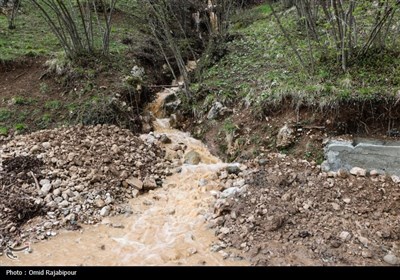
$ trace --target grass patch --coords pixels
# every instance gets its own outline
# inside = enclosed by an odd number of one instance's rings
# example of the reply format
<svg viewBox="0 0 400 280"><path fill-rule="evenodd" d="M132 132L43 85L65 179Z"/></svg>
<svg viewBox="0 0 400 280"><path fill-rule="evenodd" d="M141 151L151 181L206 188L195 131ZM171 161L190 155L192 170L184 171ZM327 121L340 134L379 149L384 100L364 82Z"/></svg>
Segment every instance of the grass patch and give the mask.
<svg viewBox="0 0 400 280"><path fill-rule="evenodd" d="M60 48L60 47L56 38L51 31L44 20L40 15L38 10L28 1L24 1L21 11L23 12L17 15L16 22L16 29L10 31L7 27L8 23L7 19L4 15L0 15L0 60L13 60L22 56L33 56L46 55Z"/></svg>
<svg viewBox="0 0 400 280"><path fill-rule="evenodd" d="M57 110L61 108L62 106L62 105L61 101L57 100L53 100L51 101L47 101L44 106L46 110L47 109L52 110Z"/></svg>
<svg viewBox="0 0 400 280"><path fill-rule="evenodd" d="M315 73L311 75L305 73L293 53L275 20L270 16L270 11L268 5L261 5L240 14L234 20L234 24L231 33L235 39L227 43L227 54L216 64L206 71L201 87L207 89L214 98L209 98L215 100L236 102L240 101L254 109L272 108L289 99L295 108L304 105L319 109L334 107L342 102L365 101L380 99L391 99L400 89L400 46L398 38L394 38L396 43L390 45L390 50L385 50L379 53L373 53L351 65L348 72L344 73L334 58L329 57L329 50L325 53L319 52L315 47ZM308 41L305 35L292 30L298 30L298 23L295 16L296 11L292 9L280 15L281 20L286 29L291 31L291 38L302 57L308 58ZM366 18L359 24L363 26L369 24L370 19ZM250 24L243 24L244 20L251 20ZM322 41L327 38L322 37Z"/></svg>
<svg viewBox="0 0 400 280"><path fill-rule="evenodd" d="M14 125L14 129L17 131L21 132L27 129L27 125L23 123L18 123Z"/></svg>
<svg viewBox="0 0 400 280"><path fill-rule="evenodd" d="M12 102L13 104L18 105L30 105L36 102L36 100L32 98L27 98L19 96L15 96L17 97L13 97Z"/></svg>
<svg viewBox="0 0 400 280"><path fill-rule="evenodd" d="M4 122L10 119L11 117L11 111L10 111L6 109L1 108L0 111L0 122Z"/></svg>
<svg viewBox="0 0 400 280"><path fill-rule="evenodd" d="M0 136L7 136L8 134L8 128L3 126L0 126Z"/></svg>

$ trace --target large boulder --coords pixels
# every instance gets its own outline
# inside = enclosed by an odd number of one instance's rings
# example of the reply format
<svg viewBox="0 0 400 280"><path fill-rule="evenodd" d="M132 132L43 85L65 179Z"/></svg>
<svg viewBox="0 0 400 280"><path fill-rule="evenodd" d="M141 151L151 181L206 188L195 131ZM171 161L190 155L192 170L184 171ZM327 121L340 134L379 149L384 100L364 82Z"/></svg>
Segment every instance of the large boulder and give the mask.
<svg viewBox="0 0 400 280"><path fill-rule="evenodd" d="M184 163L188 164L197 165L200 163L201 159L200 154L197 152L193 150L190 150L184 157Z"/></svg>
<svg viewBox="0 0 400 280"><path fill-rule="evenodd" d="M207 115L207 119L209 119L210 120L215 119L224 112L225 108L221 103L217 101L212 106Z"/></svg>
<svg viewBox="0 0 400 280"><path fill-rule="evenodd" d="M293 144L295 139L294 130L291 128L286 124L279 130L276 141L276 147L279 148L286 148L292 145Z"/></svg>

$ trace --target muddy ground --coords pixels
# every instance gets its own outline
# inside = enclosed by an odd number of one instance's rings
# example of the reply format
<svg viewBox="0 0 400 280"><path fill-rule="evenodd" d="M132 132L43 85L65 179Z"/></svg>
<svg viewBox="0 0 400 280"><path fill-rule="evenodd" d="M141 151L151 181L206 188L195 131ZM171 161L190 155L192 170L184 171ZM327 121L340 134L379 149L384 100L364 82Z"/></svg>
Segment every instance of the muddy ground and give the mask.
<svg viewBox="0 0 400 280"><path fill-rule="evenodd" d="M214 217L211 221L211 227L216 226L216 233L221 242L217 244L217 249L232 247L241 250L243 255L256 265L382 265L399 264L400 247L400 186L389 177L383 175L364 177L357 177L342 170L338 173L323 173L317 164L283 155L270 153L261 156L257 159L247 162L249 169L244 176L247 189L228 198L221 198L216 202Z"/></svg>

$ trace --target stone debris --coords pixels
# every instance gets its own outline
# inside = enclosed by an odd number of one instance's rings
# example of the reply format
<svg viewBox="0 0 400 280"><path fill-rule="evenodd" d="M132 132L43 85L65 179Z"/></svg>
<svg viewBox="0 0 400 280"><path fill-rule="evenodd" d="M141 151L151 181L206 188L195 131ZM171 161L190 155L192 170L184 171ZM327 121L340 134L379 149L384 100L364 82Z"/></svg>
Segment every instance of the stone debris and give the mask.
<svg viewBox="0 0 400 280"><path fill-rule="evenodd" d="M286 124L279 130L277 137L276 144L277 149L278 148L286 148L290 146L294 143L295 137L294 130L291 128Z"/></svg>
<svg viewBox="0 0 400 280"><path fill-rule="evenodd" d="M355 176L348 176L344 170L340 170L335 174L324 173L315 163L289 156L283 157L279 154L271 153L265 156L242 162L247 168L239 172L227 172L225 168L219 171L218 178L225 187L223 190L213 190L212 194L216 198L213 209L213 214L208 217L209 227L215 229L216 237L226 246L222 248L215 243L213 249L227 252L231 249L239 250L241 256L249 260L255 265L367 265L398 264L400 232L400 189L397 182L380 173L367 178L365 170L357 168L349 172ZM389 249L392 253L388 254Z"/></svg>
<svg viewBox="0 0 400 280"><path fill-rule="evenodd" d="M130 131L110 125L99 125L95 126L78 126L39 131L28 135L18 135L0 147L0 187L6 190L0 194L0 233L5 239L23 241L18 236L34 239L39 236L46 237L45 231L54 230L64 227L76 227L78 223L90 224L97 223L104 217L124 213L124 209L121 205L129 199L136 197L145 191L161 187L166 176L171 174L171 163L165 159L165 152L158 146L133 135ZM30 219L35 217L35 223L25 223Z"/></svg>

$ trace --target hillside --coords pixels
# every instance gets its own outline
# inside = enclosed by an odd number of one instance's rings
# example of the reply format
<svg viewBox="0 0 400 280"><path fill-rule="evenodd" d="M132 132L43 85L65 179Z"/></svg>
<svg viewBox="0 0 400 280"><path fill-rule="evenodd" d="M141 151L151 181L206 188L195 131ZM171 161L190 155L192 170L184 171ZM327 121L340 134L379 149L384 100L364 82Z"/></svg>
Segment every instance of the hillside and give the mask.
<svg viewBox="0 0 400 280"><path fill-rule="evenodd" d="M365 266L400 265L400 188L400 174L396 157L400 154L400 24L397 19L400 5L399 1L233 0L133 0L3 1L0 7L0 266L31 265L65 266L199 265L246 266Z"/></svg>

